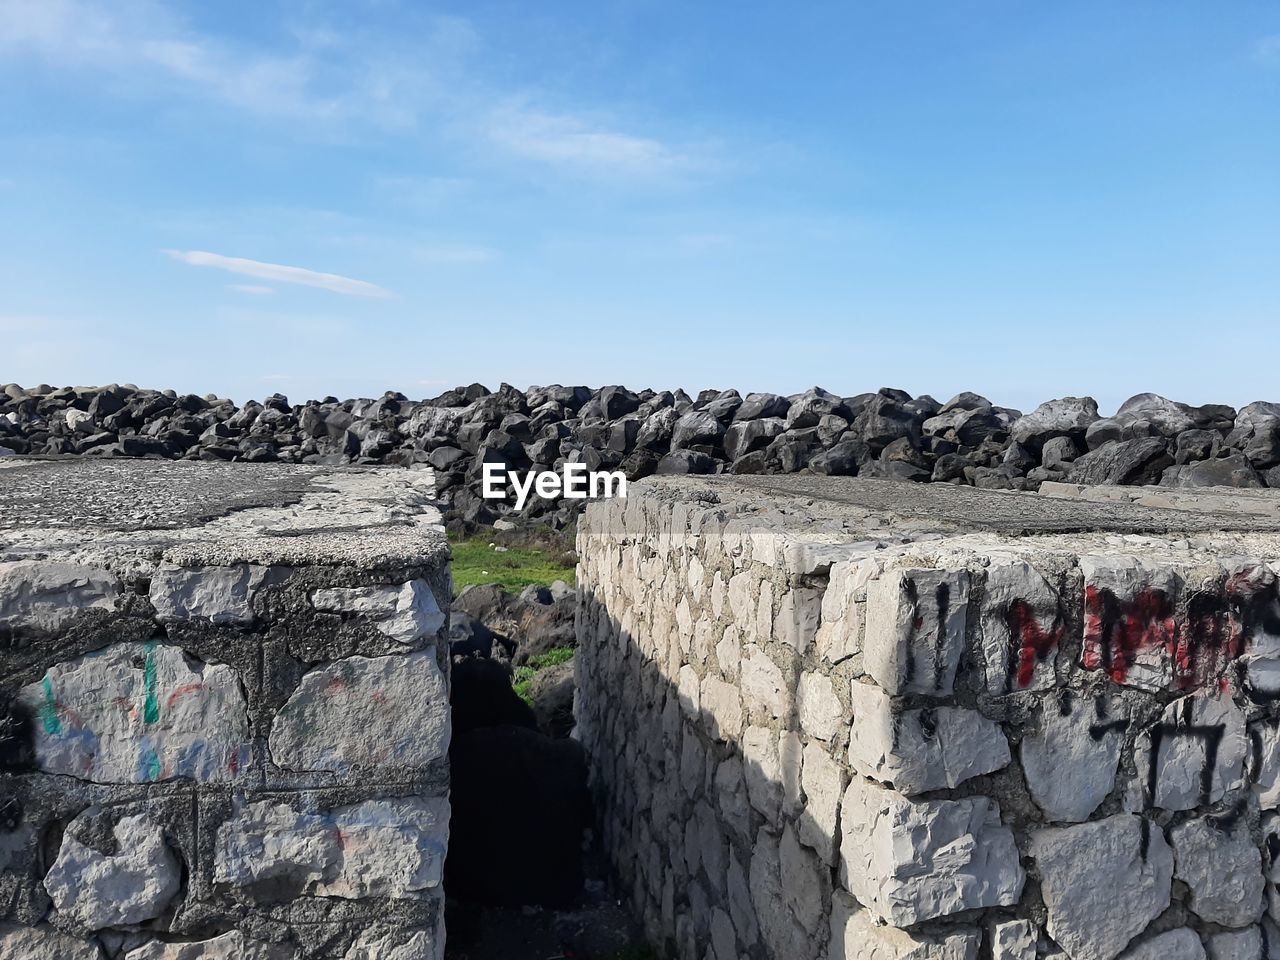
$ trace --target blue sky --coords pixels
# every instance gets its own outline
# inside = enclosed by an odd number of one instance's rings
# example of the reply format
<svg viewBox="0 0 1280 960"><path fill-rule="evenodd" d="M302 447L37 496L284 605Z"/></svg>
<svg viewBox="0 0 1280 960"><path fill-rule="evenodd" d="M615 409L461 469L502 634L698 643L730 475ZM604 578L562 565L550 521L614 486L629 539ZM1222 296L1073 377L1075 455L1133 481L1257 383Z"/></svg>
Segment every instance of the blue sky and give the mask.
<svg viewBox="0 0 1280 960"><path fill-rule="evenodd" d="M889 384L944 399L966 388L1023 409L1051 396L1090 393L1106 408L1143 389L1198 403L1280 399L1274 356L1280 323L1280 8L1273 2L845 2L473 2L452 5L390 0L170 3L145 0L0 0L0 381L67 383L129 382L234 396L432 395L457 382L565 383L793 391L818 383L845 395Z"/></svg>

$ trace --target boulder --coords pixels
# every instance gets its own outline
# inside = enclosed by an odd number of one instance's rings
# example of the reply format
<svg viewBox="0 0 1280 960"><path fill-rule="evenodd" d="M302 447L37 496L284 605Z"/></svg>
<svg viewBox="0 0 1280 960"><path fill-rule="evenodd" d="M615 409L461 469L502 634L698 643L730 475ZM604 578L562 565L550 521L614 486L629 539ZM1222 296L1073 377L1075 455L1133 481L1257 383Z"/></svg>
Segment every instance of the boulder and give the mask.
<svg viewBox="0 0 1280 960"><path fill-rule="evenodd" d="M1069 482L1092 485L1101 484L1157 484L1164 469L1173 463L1165 440L1156 437L1138 440L1110 441L1076 459L1067 475Z"/></svg>

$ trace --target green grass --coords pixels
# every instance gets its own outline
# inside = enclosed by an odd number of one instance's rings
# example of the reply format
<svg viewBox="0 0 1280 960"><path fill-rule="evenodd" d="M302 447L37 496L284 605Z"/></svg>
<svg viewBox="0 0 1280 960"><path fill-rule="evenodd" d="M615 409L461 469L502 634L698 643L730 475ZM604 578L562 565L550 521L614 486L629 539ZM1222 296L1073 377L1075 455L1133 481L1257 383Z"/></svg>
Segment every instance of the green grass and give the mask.
<svg viewBox="0 0 1280 960"><path fill-rule="evenodd" d="M557 580L562 580L571 585L575 583L575 568L570 558L559 552L539 545L512 545L501 553L489 545L495 542L495 537L489 536L453 542L452 572L455 592L467 586L483 584L499 584L509 592L516 593L530 585L546 586Z"/></svg>
<svg viewBox="0 0 1280 960"><path fill-rule="evenodd" d="M521 666L516 669L513 678L513 688L518 695L527 702L531 702L530 694L532 682L538 672L551 667L560 665L570 661L574 656L575 648L566 646L554 648L543 654L530 658L526 665Z"/></svg>

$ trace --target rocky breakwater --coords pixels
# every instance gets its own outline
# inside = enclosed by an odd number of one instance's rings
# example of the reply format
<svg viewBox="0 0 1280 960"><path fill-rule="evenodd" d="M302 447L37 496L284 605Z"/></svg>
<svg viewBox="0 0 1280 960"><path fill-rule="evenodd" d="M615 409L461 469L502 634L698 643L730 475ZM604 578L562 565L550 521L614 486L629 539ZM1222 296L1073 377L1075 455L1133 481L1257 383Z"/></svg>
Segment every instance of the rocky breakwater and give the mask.
<svg viewBox="0 0 1280 960"><path fill-rule="evenodd" d="M1035 489L1045 481L1097 484L1280 486L1280 404L1254 403L1238 410L1223 405L1189 406L1151 394L1136 395L1106 418L1091 398L1052 399L1028 413L997 406L977 394L963 393L945 403L893 389L844 397L816 388L792 396L708 390L692 397L683 392L552 386L520 390L504 384L496 392L474 383L422 401L390 393L378 399L310 401L299 406L278 395L239 407L227 400L115 385L101 388L0 387L0 452L308 463L429 463L436 469L442 502L461 523L490 523L510 512L510 505L480 497L484 464L510 469L559 470L570 461L594 470L620 470L633 480L654 474L812 474L943 482L987 488ZM563 528L575 517L583 502L532 497L523 513Z"/></svg>
<svg viewBox="0 0 1280 960"><path fill-rule="evenodd" d="M626 502L592 503L579 526L578 735L587 751L605 847L650 935L681 960L1029 960L1054 956L1078 960L1256 960L1272 956L1280 934L1280 517L1233 510L1234 497L1185 493L1175 510L935 485L912 487L855 478L657 478L634 485Z"/></svg>
<svg viewBox="0 0 1280 960"><path fill-rule="evenodd" d="M48 462L13 459L0 463L0 637L0 955L11 960L246 960L438 960L443 954L443 871L449 830L448 551L439 514L431 507L430 473L269 465L76 460Z"/></svg>

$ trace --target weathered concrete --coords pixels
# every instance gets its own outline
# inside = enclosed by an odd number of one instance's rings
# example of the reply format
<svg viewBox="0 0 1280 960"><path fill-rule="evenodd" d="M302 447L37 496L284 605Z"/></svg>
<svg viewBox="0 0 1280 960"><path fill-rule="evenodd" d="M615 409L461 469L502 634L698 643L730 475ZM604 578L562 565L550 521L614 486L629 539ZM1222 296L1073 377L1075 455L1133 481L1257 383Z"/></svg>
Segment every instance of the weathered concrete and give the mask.
<svg viewBox="0 0 1280 960"><path fill-rule="evenodd" d="M1279 942L1280 754L1280 494L1257 491L1125 491L1052 485L1053 496L818 477L660 478L631 485L627 500L592 504L580 526L577 735L589 752L605 844L647 929L679 960L974 960L1240 957L1258 960Z"/></svg>
<svg viewBox="0 0 1280 960"><path fill-rule="evenodd" d="M10 461L0 475L0 692L9 725L0 760L0 956L116 960L195 960L198 956L261 960L439 959L444 946L442 871L448 840L448 553L428 471L135 461Z"/></svg>

